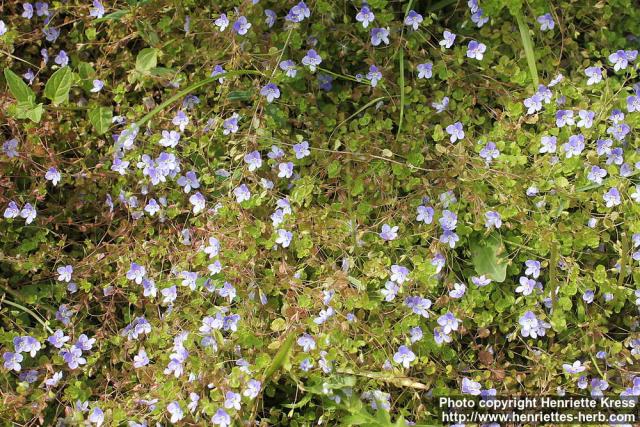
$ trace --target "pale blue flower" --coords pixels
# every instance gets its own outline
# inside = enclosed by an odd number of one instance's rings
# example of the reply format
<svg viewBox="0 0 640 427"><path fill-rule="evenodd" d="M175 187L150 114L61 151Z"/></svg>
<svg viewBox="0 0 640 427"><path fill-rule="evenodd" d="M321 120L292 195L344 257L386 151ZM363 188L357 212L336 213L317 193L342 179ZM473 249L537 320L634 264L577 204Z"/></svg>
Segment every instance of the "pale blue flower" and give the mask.
<svg viewBox="0 0 640 427"><path fill-rule="evenodd" d="M389 28L373 28L371 31L371 42L373 46L378 46L382 43L389 45Z"/></svg>

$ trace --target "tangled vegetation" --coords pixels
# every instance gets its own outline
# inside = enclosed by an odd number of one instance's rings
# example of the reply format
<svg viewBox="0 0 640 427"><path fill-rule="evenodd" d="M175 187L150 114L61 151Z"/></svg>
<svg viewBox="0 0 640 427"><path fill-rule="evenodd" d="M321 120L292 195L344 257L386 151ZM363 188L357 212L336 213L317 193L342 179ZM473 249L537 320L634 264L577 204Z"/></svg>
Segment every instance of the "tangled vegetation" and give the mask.
<svg viewBox="0 0 640 427"><path fill-rule="evenodd" d="M639 81L640 11L632 0L337 1L70 0L63 2L0 2L1 125L0 180L0 418L8 425L292 425L436 425L429 396L545 394L640 395L640 266L640 85Z"/></svg>

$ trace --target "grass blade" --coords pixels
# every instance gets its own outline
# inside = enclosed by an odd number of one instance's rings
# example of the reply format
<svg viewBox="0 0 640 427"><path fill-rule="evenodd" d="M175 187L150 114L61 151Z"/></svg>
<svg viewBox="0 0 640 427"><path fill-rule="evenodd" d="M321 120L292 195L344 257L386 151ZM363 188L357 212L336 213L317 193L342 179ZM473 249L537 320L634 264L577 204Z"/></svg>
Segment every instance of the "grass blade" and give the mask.
<svg viewBox="0 0 640 427"><path fill-rule="evenodd" d="M513 14L518 24L519 30L521 37L532 81L535 90L537 90L539 84L539 80L537 71L536 60L532 40L530 36L528 27L524 21L521 11L518 11Z"/></svg>
<svg viewBox="0 0 640 427"><path fill-rule="evenodd" d="M294 331L290 331L288 336L278 351L270 364L265 371L264 376L264 382L270 379L271 376L284 365L288 357L292 347L295 340L296 335Z"/></svg>

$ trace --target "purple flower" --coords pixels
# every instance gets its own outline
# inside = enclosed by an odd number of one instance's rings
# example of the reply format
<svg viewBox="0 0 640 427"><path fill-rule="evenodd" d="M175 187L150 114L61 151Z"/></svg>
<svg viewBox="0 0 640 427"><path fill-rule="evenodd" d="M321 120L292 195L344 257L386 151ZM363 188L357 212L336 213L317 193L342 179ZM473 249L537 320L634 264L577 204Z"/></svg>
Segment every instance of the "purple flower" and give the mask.
<svg viewBox="0 0 640 427"><path fill-rule="evenodd" d="M448 335L453 331L458 330L459 321L452 312L448 312L437 319L437 323L441 326L443 333Z"/></svg>
<svg viewBox="0 0 640 427"><path fill-rule="evenodd" d="M33 71L30 68L22 75L25 80L27 80L28 84L31 85L32 85L35 79L35 75Z"/></svg>
<svg viewBox="0 0 640 427"><path fill-rule="evenodd" d="M280 91L276 84L272 83L268 83L261 89L260 93L261 95L266 97L267 101L267 102L271 103L275 99L279 98L280 96Z"/></svg>
<svg viewBox="0 0 640 427"><path fill-rule="evenodd" d="M527 277L523 276L521 276L519 280L520 284L515 290L516 293L521 293L525 296L526 296L530 295L533 291L536 285L536 281Z"/></svg>
<svg viewBox="0 0 640 427"><path fill-rule="evenodd" d="M559 128L566 126L571 126L575 125L574 116L573 111L569 110L558 110L556 114L556 126Z"/></svg>
<svg viewBox="0 0 640 427"><path fill-rule="evenodd" d="M404 283L407 279L407 277L410 273L409 269L403 266L393 264L390 269L391 276L390 274L390 280L400 284Z"/></svg>
<svg viewBox="0 0 640 427"><path fill-rule="evenodd" d="M557 138L554 136L543 136L541 139L541 147L539 151L539 153L543 154L544 153L555 153L556 151Z"/></svg>
<svg viewBox="0 0 640 427"><path fill-rule="evenodd" d="M283 178L290 178L293 174L293 170L294 166L292 162L281 162L283 163L279 163L278 167L279 173L278 172L278 177Z"/></svg>
<svg viewBox="0 0 640 427"><path fill-rule="evenodd" d="M417 31L419 26L423 21L423 16L413 10L410 10L406 16L404 20L404 25L412 27L414 31L415 30Z"/></svg>
<svg viewBox="0 0 640 427"><path fill-rule="evenodd" d="M541 265L539 261L533 260L528 260L525 262L526 268L525 275L531 276L535 278L538 278L540 273L540 269Z"/></svg>
<svg viewBox="0 0 640 427"><path fill-rule="evenodd" d="M432 72L433 64L430 62L426 63L422 63L417 66L418 74L418 78L421 79L428 79L432 77Z"/></svg>
<svg viewBox="0 0 640 427"><path fill-rule="evenodd" d="M321 73L317 75L318 84L320 89L329 92L332 88L333 77L327 74L323 74Z"/></svg>
<svg viewBox="0 0 640 427"><path fill-rule="evenodd" d="M295 154L296 159L302 159L310 155L310 153L308 141L305 140L301 142L292 146Z"/></svg>
<svg viewBox="0 0 640 427"><path fill-rule="evenodd" d="M250 199L251 195L250 191L246 184L241 184L241 185L235 188L233 192L236 198L237 203L241 203Z"/></svg>
<svg viewBox="0 0 640 427"><path fill-rule="evenodd" d="M210 75L212 77L226 73L226 72L222 66L220 65L216 65ZM222 77L218 79L219 84L224 82L224 77Z"/></svg>
<svg viewBox="0 0 640 427"><path fill-rule="evenodd" d="M23 357L20 353L7 352L3 353L4 364L4 368L18 372L21 370L21 364L19 364L23 361Z"/></svg>
<svg viewBox="0 0 640 427"><path fill-rule="evenodd" d="M381 294L385 297L385 301L389 302L395 299L399 290L400 290L400 286L397 284L391 281L387 281L385 285L385 289L380 290Z"/></svg>
<svg viewBox="0 0 640 427"><path fill-rule="evenodd" d="M434 211L433 207L426 207L422 205L421 205L417 207L417 214L416 221L424 222L426 224L431 224L433 220L434 215Z"/></svg>
<svg viewBox="0 0 640 427"><path fill-rule="evenodd" d="M502 223L501 216L498 212L494 211L489 211L485 213L485 227L488 228L494 227L498 229L499 228L501 227Z"/></svg>
<svg viewBox="0 0 640 427"><path fill-rule="evenodd" d="M98 18L102 18L105 12L105 8L99 0L93 0L93 6L90 10L90 16L93 17Z"/></svg>
<svg viewBox="0 0 640 427"><path fill-rule="evenodd" d="M269 9L265 9L265 15L266 17L265 22L270 29L275 23L277 16L275 12L273 10Z"/></svg>
<svg viewBox="0 0 640 427"><path fill-rule="evenodd" d="M400 364L406 368L409 368L412 361L416 360L416 356L407 346L401 345L398 349L398 351L394 354L393 358L394 362Z"/></svg>
<svg viewBox="0 0 640 427"><path fill-rule="evenodd" d="M62 267L57 268L57 272L59 275L57 280L60 281L67 282L67 283L71 281L71 279L73 271L73 267L71 265L67 265Z"/></svg>
<svg viewBox="0 0 640 427"><path fill-rule="evenodd" d="M63 323L67 327L70 323L71 318L75 313L75 311L69 308L66 304L62 304L59 308L55 315L56 319Z"/></svg>
<svg viewBox="0 0 640 427"><path fill-rule="evenodd" d="M542 109L542 103L543 99L541 95L537 93L532 96L533 97L527 98L523 101L524 106L528 108L527 113L528 115L534 114Z"/></svg>
<svg viewBox="0 0 640 427"><path fill-rule="evenodd" d="M241 403L241 395L232 391L227 391L225 395L224 407L228 409L233 409L240 410L241 408L240 401Z"/></svg>
<svg viewBox="0 0 640 427"><path fill-rule="evenodd" d="M275 242L275 243L280 245L284 248L288 248L290 244L293 236L293 233L283 229L278 229L277 232L277 236Z"/></svg>
<svg viewBox="0 0 640 427"><path fill-rule="evenodd" d="M289 12L285 17L285 19L291 22L297 23L301 22L306 18L310 18L310 10L302 0L301 2L291 8Z"/></svg>
<svg viewBox="0 0 640 427"><path fill-rule="evenodd" d="M22 4L23 8L23 12L21 15L23 18L30 19L33 17L33 7L31 3L24 3Z"/></svg>
<svg viewBox="0 0 640 427"><path fill-rule="evenodd" d="M483 287L488 285L491 283L491 279L487 278L484 274L480 276L472 276L471 279L472 283L479 287Z"/></svg>
<svg viewBox="0 0 640 427"><path fill-rule="evenodd" d="M606 207L610 208L621 204L621 199L620 194L617 188L613 187L612 186L603 196L603 200L605 201Z"/></svg>
<svg viewBox="0 0 640 427"><path fill-rule="evenodd" d="M196 173L193 171L188 171L185 175L178 178L177 183L181 188L182 186L185 193L189 193L192 189L196 189L200 187L200 184L197 177Z"/></svg>
<svg viewBox="0 0 640 427"><path fill-rule="evenodd" d="M2 150L9 158L13 158L19 155L17 149L19 144L17 140L18 139L12 139L5 141L2 146Z"/></svg>
<svg viewBox="0 0 640 427"><path fill-rule="evenodd" d="M79 347L72 346L69 350L65 349L61 350L59 354L67 364L70 369L77 369L81 365L86 364L86 359L82 357L82 351Z"/></svg>
<svg viewBox="0 0 640 427"><path fill-rule="evenodd" d="M61 50L55 58L54 57L54 62L62 67L66 66L67 65L69 61L69 57L68 56L64 50Z"/></svg>
<svg viewBox="0 0 640 427"><path fill-rule="evenodd" d="M266 155L271 159L277 159L281 158L285 154L283 150L278 147L274 145L271 147L271 151Z"/></svg>
<svg viewBox="0 0 640 427"><path fill-rule="evenodd" d="M45 179L52 182L53 185L56 186L58 182L59 182L61 178L61 174L60 173L55 167L50 167L47 171L45 175Z"/></svg>
<svg viewBox="0 0 640 427"><path fill-rule="evenodd" d="M583 294L582 298L585 303L590 304L593 302L594 298L595 295L593 290L589 289L587 289Z"/></svg>
<svg viewBox="0 0 640 427"><path fill-rule="evenodd" d="M550 13L547 13L537 18L537 21L540 25L540 30L543 31L548 31L553 29L555 25L552 17Z"/></svg>
<svg viewBox="0 0 640 427"><path fill-rule="evenodd" d="M563 364L563 367L564 371L570 374L577 374L585 371L586 367L582 365L581 361L580 360L576 360L571 364Z"/></svg>
<svg viewBox="0 0 640 427"><path fill-rule="evenodd" d="M476 396L481 394L481 384L477 382L468 379L468 378L464 377L462 383L461 388L461 392L464 394L468 394Z"/></svg>
<svg viewBox="0 0 640 427"><path fill-rule="evenodd" d="M305 333L297 339L297 344L302 347L304 352L306 353L316 348L316 344L315 341L312 336L306 333Z"/></svg>
<svg viewBox="0 0 640 427"><path fill-rule="evenodd" d="M389 43L389 32L388 28L373 28L371 31L371 42L373 46L377 46L384 42L387 46Z"/></svg>
<svg viewBox="0 0 640 427"><path fill-rule="evenodd" d="M62 372L59 371L54 373L52 377L45 380L45 385L48 387L56 387L63 376Z"/></svg>
<svg viewBox="0 0 640 427"><path fill-rule="evenodd" d="M388 241L395 240L398 236L397 232L399 228L398 226L393 226L393 227L387 224L383 224L381 231L379 235L383 240Z"/></svg>
<svg viewBox="0 0 640 427"><path fill-rule="evenodd" d="M473 40L469 42L466 53L467 57L474 59L481 60L483 59L484 53L486 50L486 45Z"/></svg>
<svg viewBox="0 0 640 427"><path fill-rule="evenodd" d="M170 421L171 423L175 423L183 419L184 418L184 414L179 402L175 401L173 401L167 405L167 410L171 416Z"/></svg>
<svg viewBox="0 0 640 427"><path fill-rule="evenodd" d="M538 334L539 326L539 322L535 315L532 311L527 311L519 318L519 323L521 326L521 335L526 338L526 337L537 338Z"/></svg>
<svg viewBox="0 0 640 427"><path fill-rule="evenodd" d="M619 50L611 54L610 54L608 58L610 63L614 65L614 71L618 71L622 69L626 69L630 61L634 61L636 59L638 51L636 50L631 51L631 50L626 51L622 50Z"/></svg>
<svg viewBox="0 0 640 427"><path fill-rule="evenodd" d="M287 76L293 78L295 77L297 73L296 66L295 62L291 60L287 60L280 62L279 66L279 68L285 72Z"/></svg>
<svg viewBox="0 0 640 427"><path fill-rule="evenodd" d="M410 339L411 343L414 343L420 341L423 337L423 333L422 329L418 326L417 326L410 329Z"/></svg>
<svg viewBox="0 0 640 427"><path fill-rule="evenodd" d="M127 279L135 281L137 284L141 284L143 279L146 274L146 268L134 262L131 262L130 267L126 275Z"/></svg>
<svg viewBox="0 0 640 427"><path fill-rule="evenodd" d="M593 120L595 117L595 112L586 110L580 110L579 113L580 120L577 124L578 127L591 128L593 124Z"/></svg>
<svg viewBox="0 0 640 427"><path fill-rule="evenodd" d="M463 139L465 135L463 127L463 123L459 122L454 123L454 124L447 126L446 131L450 136L450 142L454 144L457 140L461 140Z"/></svg>
<svg viewBox="0 0 640 427"><path fill-rule="evenodd" d="M179 127L180 131L184 131L189 122L189 118L188 117L183 111L179 111L176 115L172 120L172 124Z"/></svg>
<svg viewBox="0 0 640 427"><path fill-rule="evenodd" d="M322 63L322 59L318 53L314 49L310 49L306 54L301 61L303 65L308 66L311 72L315 72L317 66L318 66Z"/></svg>
<svg viewBox="0 0 640 427"><path fill-rule="evenodd" d="M244 160L248 165L248 169L249 171L253 171L260 168L262 165L262 161L261 156L259 151L253 151L244 156Z"/></svg>
<svg viewBox="0 0 640 427"><path fill-rule="evenodd" d="M496 144L493 142L488 142L481 150L479 154L485 161L487 165L491 163L495 159L496 159L500 156L500 152L497 148Z"/></svg>
<svg viewBox="0 0 640 427"><path fill-rule="evenodd" d="M483 15L483 13L482 9L478 9L475 13L472 14L471 18L472 22L476 23L477 27L480 28L487 22L488 22L489 18Z"/></svg>
<svg viewBox="0 0 640 427"><path fill-rule="evenodd" d="M628 112L630 113L635 111L636 112L640 112L640 96L634 95L635 96L631 96L627 97L627 104Z"/></svg>
<svg viewBox="0 0 640 427"><path fill-rule="evenodd" d="M36 218L37 214L36 208L29 203L26 203L20 212L20 216L25 219L25 224L30 224Z"/></svg>
<svg viewBox="0 0 640 427"><path fill-rule="evenodd" d="M176 147L180 139L181 135L178 131L169 131L163 130L161 139L159 140L159 144L165 147L172 147L170 148Z"/></svg>
<svg viewBox="0 0 640 427"><path fill-rule="evenodd" d="M56 348L61 349L65 342L70 341L70 337L65 335L63 331L59 329L54 332L54 334L48 337L47 340L50 344Z"/></svg>
<svg viewBox="0 0 640 427"><path fill-rule="evenodd" d="M449 102L449 98L445 96L440 102L434 101L431 105L436 111L437 113L441 113L447 109Z"/></svg>
<svg viewBox="0 0 640 427"><path fill-rule="evenodd" d="M628 133L631 131L630 126L625 123L616 123L607 129L607 133L612 134L615 139L619 141L623 141Z"/></svg>
<svg viewBox="0 0 640 427"><path fill-rule="evenodd" d="M458 299L463 297L466 291L466 286L462 283L454 283L454 289L450 290L448 295L452 298Z"/></svg>
<svg viewBox="0 0 640 427"><path fill-rule="evenodd" d="M410 296L405 298L404 305L412 310L412 312L421 316L425 318L430 318L430 313L429 315L428 310L432 304L431 300L424 298L420 296Z"/></svg>
<svg viewBox="0 0 640 427"><path fill-rule="evenodd" d="M356 21L361 22L363 27L367 28L370 23L375 19L375 17L374 13L370 10L368 6L363 6L362 8L356 16Z"/></svg>
<svg viewBox="0 0 640 427"><path fill-rule="evenodd" d="M190 195L189 201L193 207L193 213L196 214L202 211L205 207L206 201L204 197L200 192L196 192L196 193L191 196Z"/></svg>
<svg viewBox="0 0 640 427"><path fill-rule="evenodd" d="M213 416L211 420L212 424L217 425L221 427L229 427L231 424L231 418L227 413L225 410L220 408L216 412Z"/></svg>
<svg viewBox="0 0 640 427"><path fill-rule="evenodd" d="M578 135L573 135L569 137L569 141L563 145L565 152L566 158L570 158L574 156L579 156L585 147L584 140L584 136L580 134Z"/></svg>
<svg viewBox="0 0 640 427"><path fill-rule="evenodd" d="M224 31L229 24L230 23L226 15L227 14L221 14L220 17L215 20L214 23L219 29L220 32Z"/></svg>
<svg viewBox="0 0 640 427"><path fill-rule="evenodd" d="M457 216L454 212L447 210L442 211L442 216L439 220L440 225L443 230L452 231L456 228L457 224Z"/></svg>
<svg viewBox="0 0 640 427"><path fill-rule="evenodd" d="M246 17L241 15L233 25L233 30L239 35L245 35L248 31L251 28L252 24L248 22Z"/></svg>
<svg viewBox="0 0 640 427"><path fill-rule="evenodd" d="M443 39L438 44L446 49L451 48L456 38L456 34L453 33L447 30L446 29L443 33Z"/></svg>
<svg viewBox="0 0 640 427"><path fill-rule="evenodd" d="M101 426L104 421L104 414L102 410L98 407L95 407L90 413L88 417L88 421L93 424L97 426Z"/></svg>
<svg viewBox="0 0 640 427"><path fill-rule="evenodd" d="M603 180L603 178L607 175L607 171L604 169L597 166L592 166L592 167L587 177L590 181L598 184L602 184Z"/></svg>
<svg viewBox="0 0 640 427"><path fill-rule="evenodd" d="M588 86L596 84L601 82L602 80L602 70L600 67L596 66L592 66L585 69L585 75L589 78L587 82Z"/></svg>
<svg viewBox="0 0 640 427"><path fill-rule="evenodd" d="M366 75L366 78L370 80L370 83L372 87L376 87L378 82L382 79L382 74L375 65L371 65L369 69L369 71Z"/></svg>

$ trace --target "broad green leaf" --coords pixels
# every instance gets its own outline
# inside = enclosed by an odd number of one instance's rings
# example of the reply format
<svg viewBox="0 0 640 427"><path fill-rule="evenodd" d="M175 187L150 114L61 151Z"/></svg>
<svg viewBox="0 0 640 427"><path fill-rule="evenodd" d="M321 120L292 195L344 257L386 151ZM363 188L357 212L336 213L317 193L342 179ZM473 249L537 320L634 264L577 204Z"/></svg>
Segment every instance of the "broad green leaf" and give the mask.
<svg viewBox="0 0 640 427"><path fill-rule="evenodd" d="M156 67L157 63L158 49L154 48L146 48L141 50L138 54L136 58L136 70L142 73L145 73Z"/></svg>
<svg viewBox="0 0 640 427"><path fill-rule="evenodd" d="M88 113L89 119L95 130L101 135L107 132L111 124L112 118L112 112L111 108L107 107L96 107L89 110Z"/></svg>
<svg viewBox="0 0 640 427"><path fill-rule="evenodd" d="M493 281L498 282L503 282L506 276L507 262L503 256L504 248L500 235L496 233L494 233L486 237L482 236L478 236L470 241L470 247L473 265L478 275L484 275Z"/></svg>
<svg viewBox="0 0 640 427"><path fill-rule="evenodd" d="M4 68L4 75L9 89L11 93L17 101L22 102L26 102L33 103L35 100L35 95L31 88L23 81L21 77L17 75L12 71L8 68Z"/></svg>
<svg viewBox="0 0 640 427"><path fill-rule="evenodd" d="M65 66L56 71L49 79L46 83L44 93L45 97L51 100L56 105L67 101L73 81L73 74L69 67Z"/></svg>
<svg viewBox="0 0 640 427"><path fill-rule="evenodd" d="M43 112L43 104L41 103L37 104L37 105L32 102L18 102L16 110L16 118L21 119L28 119L35 123L39 123L41 119Z"/></svg>

